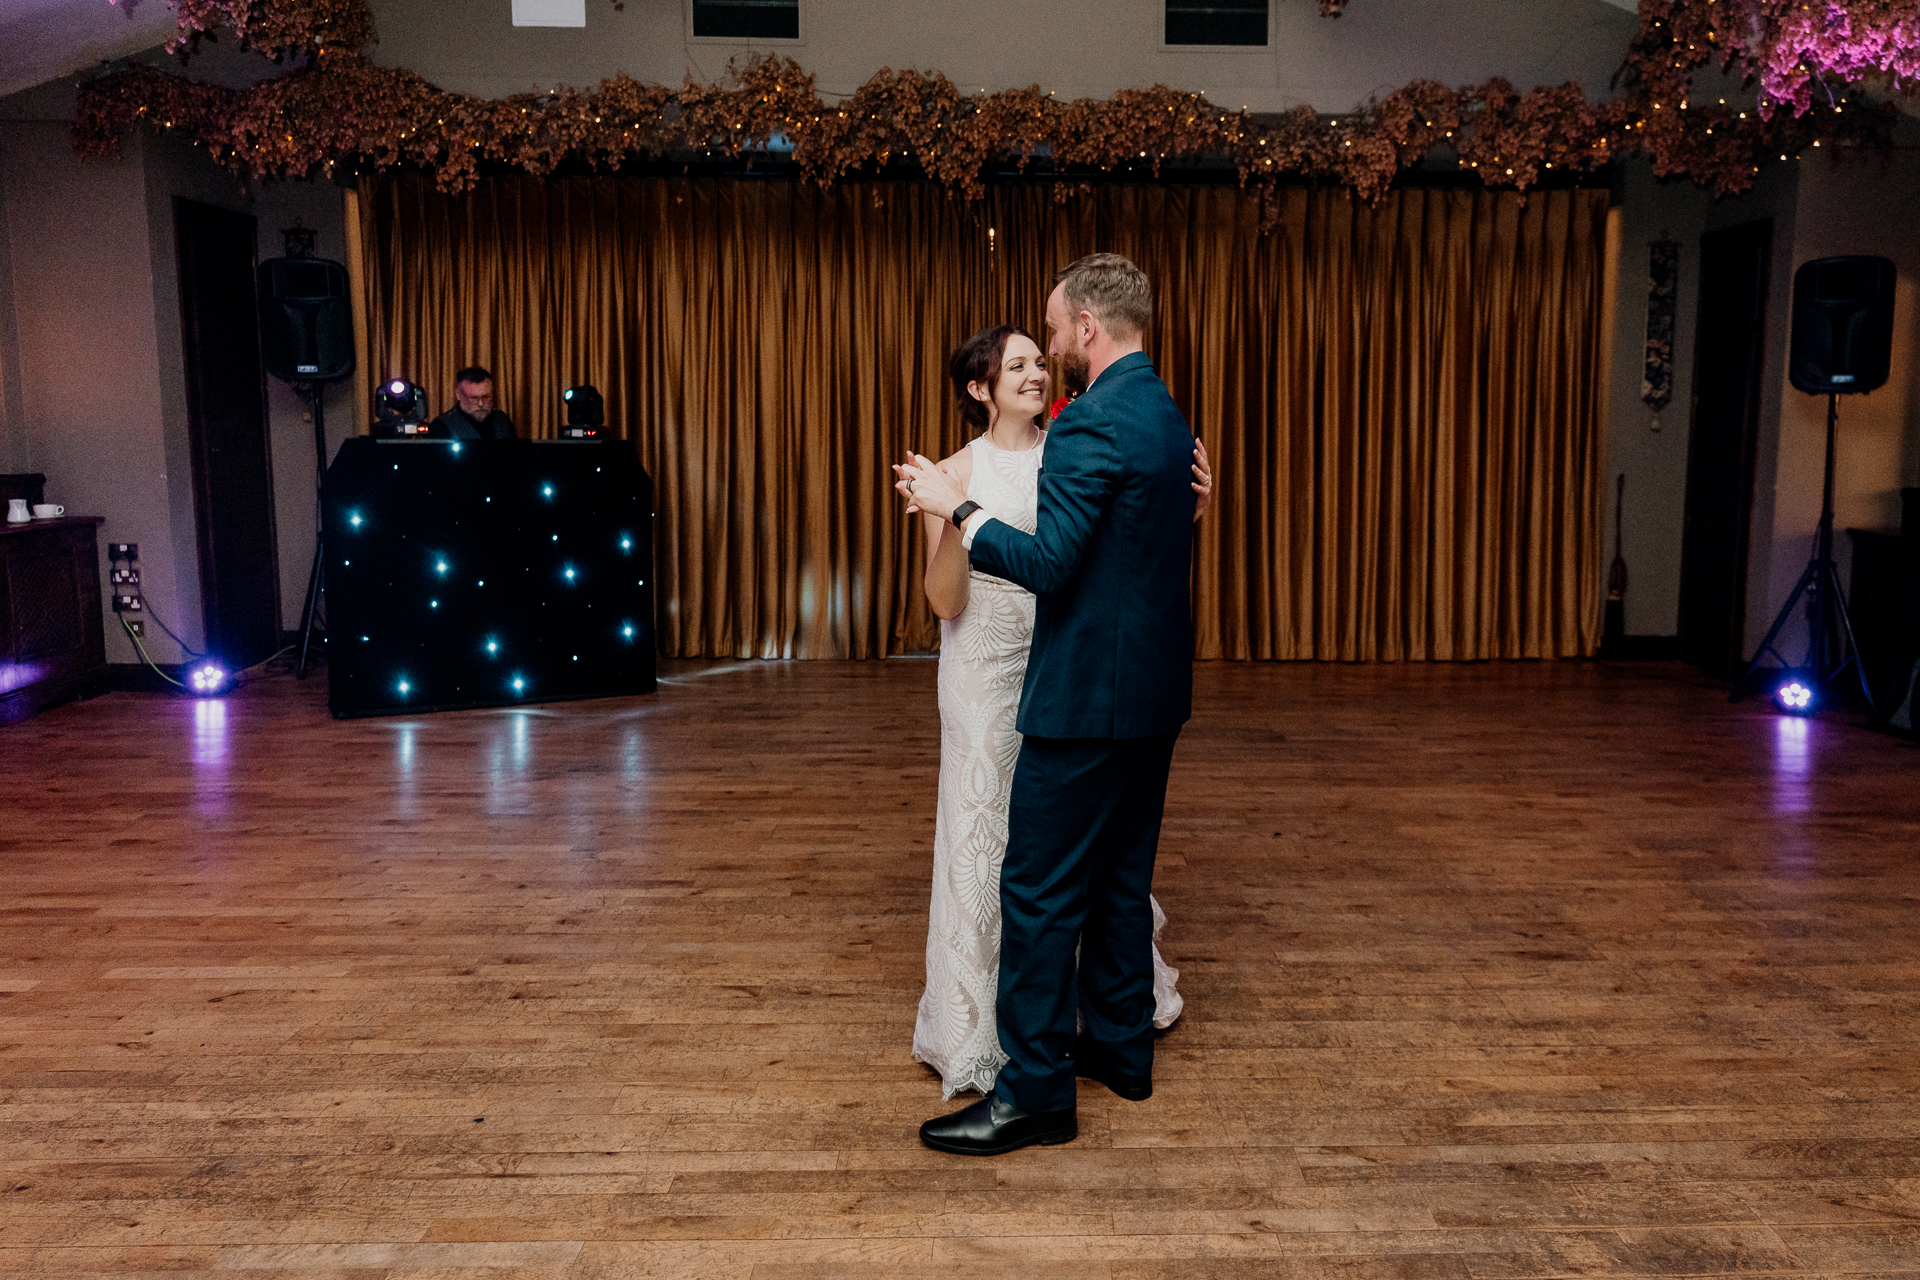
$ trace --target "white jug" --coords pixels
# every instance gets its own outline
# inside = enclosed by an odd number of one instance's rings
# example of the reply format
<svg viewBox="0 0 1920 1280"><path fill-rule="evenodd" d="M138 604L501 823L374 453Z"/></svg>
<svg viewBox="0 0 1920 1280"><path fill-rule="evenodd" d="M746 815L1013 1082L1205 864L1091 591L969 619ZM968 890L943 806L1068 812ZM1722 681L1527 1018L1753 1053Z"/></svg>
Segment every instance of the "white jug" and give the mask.
<svg viewBox="0 0 1920 1280"><path fill-rule="evenodd" d="M9 500L6 521L10 523L24 523L31 520L28 501L24 498L14 498Z"/></svg>

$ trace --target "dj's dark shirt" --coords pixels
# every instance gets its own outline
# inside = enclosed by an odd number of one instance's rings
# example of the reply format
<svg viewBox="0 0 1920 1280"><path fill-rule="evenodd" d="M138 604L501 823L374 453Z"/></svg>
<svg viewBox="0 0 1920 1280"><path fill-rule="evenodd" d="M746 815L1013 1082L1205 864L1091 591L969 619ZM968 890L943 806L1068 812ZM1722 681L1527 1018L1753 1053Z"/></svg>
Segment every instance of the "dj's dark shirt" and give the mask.
<svg viewBox="0 0 1920 1280"><path fill-rule="evenodd" d="M509 417L498 409L492 410L483 418L476 421L457 406L447 410L435 420L436 433L445 432L448 437L456 439L516 439L517 433Z"/></svg>

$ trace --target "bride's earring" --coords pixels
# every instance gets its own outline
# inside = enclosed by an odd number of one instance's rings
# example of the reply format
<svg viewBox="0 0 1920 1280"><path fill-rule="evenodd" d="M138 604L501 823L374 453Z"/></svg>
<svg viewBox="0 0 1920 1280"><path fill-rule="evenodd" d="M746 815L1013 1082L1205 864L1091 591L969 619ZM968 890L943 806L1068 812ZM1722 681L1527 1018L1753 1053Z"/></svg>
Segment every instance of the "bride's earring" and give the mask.
<svg viewBox="0 0 1920 1280"><path fill-rule="evenodd" d="M973 382L968 385L968 392L984 405L986 409L988 420L984 430L991 432L998 415L997 406L990 394L982 390L979 383Z"/></svg>

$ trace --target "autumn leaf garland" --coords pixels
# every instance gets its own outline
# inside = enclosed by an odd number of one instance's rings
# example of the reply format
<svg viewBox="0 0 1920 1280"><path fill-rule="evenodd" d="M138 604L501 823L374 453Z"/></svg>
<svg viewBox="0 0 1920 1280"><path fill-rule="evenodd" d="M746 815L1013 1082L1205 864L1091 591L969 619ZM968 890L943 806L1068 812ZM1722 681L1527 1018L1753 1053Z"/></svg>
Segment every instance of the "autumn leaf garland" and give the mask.
<svg viewBox="0 0 1920 1280"><path fill-rule="evenodd" d="M824 184L904 158L969 199L981 195L989 167L1041 168L1068 189L1092 173L1160 172L1166 163L1225 163L1256 188L1299 179L1343 184L1375 199L1409 168L1440 155L1492 186L1526 190L1553 172L1584 175L1626 154L1648 154L1658 174L1687 178L1719 196L1746 190L1766 158L1884 140L1889 115L1825 85L1825 101L1813 103L1814 85L1875 68L1911 76L1920 38L1906 7L1879 0L1824 6L1858 10L1870 48L1845 54L1794 14L1820 6L1772 0L1646 0L1617 98L1595 104L1574 84L1518 92L1502 79L1460 89L1420 80L1355 112L1327 118L1304 108L1276 118L1223 110L1198 94L1159 86L1121 91L1110 98L1063 101L1037 87L969 95L938 73L883 69L843 102L824 102L811 75L788 58L760 56L733 67L723 84L685 83L678 91L615 76L590 92L567 89L490 99L440 90L407 69L377 67L358 52L373 32L363 0L176 0L183 53L204 33L226 24L247 45L293 66L287 74L247 89L228 89L138 64L84 84L74 127L74 148L83 156L110 155L135 125L184 132L224 165L258 178L319 176L345 166L424 169L449 191L468 188L485 161L543 175L570 158L613 170L628 160L789 154L804 178ZM1715 59L1758 75L1770 110L1690 101L1692 76ZM1738 44L1722 30L1737 9L1761 20L1761 38ZM1780 70L1781 50L1817 48L1815 59ZM1323 0L1322 10L1336 16L1346 0Z"/></svg>

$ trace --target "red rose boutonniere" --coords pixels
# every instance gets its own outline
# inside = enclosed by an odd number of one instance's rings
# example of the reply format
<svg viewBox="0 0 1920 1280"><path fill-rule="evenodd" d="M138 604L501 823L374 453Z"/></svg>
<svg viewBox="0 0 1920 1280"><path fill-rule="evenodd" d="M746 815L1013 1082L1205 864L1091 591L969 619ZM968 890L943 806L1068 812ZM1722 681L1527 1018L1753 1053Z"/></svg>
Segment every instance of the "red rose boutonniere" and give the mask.
<svg viewBox="0 0 1920 1280"><path fill-rule="evenodd" d="M1070 397L1062 396L1054 401L1049 407L1048 416L1049 420L1055 419L1071 402Z"/></svg>

